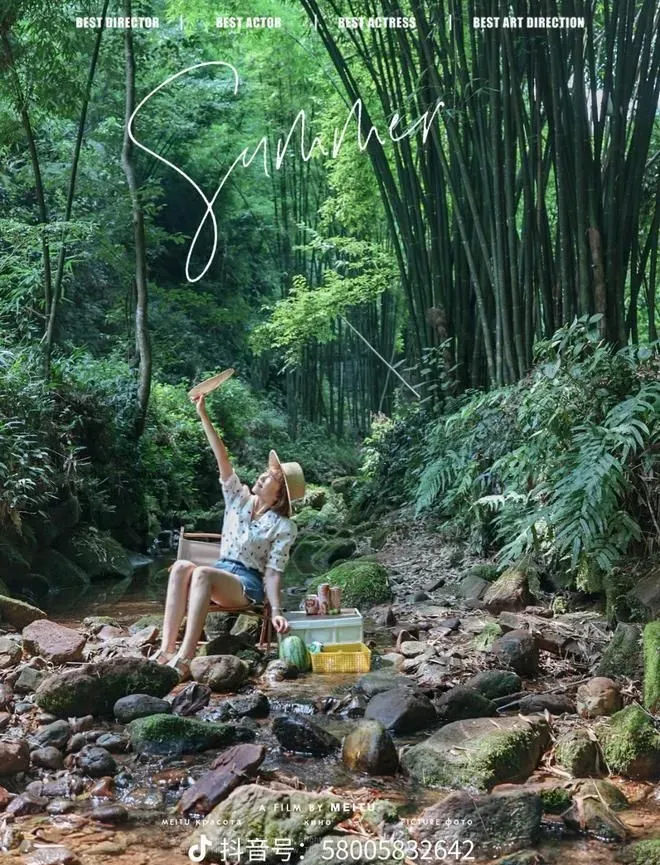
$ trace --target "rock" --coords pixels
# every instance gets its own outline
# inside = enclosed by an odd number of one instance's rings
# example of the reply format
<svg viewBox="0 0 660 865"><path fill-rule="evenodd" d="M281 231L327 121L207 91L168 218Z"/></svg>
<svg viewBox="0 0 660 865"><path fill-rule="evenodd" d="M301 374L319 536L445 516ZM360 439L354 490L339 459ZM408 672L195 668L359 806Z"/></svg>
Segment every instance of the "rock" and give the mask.
<svg viewBox="0 0 660 865"><path fill-rule="evenodd" d="M94 806L89 813L90 817L94 820L105 824L109 824L113 825L126 823L129 819L129 814L128 810L125 806L117 803L105 804Z"/></svg>
<svg viewBox="0 0 660 865"><path fill-rule="evenodd" d="M434 648L423 642L406 640L402 642L398 648L398 651L406 658L415 658L430 652L430 653L435 654Z"/></svg>
<svg viewBox="0 0 660 865"><path fill-rule="evenodd" d="M511 668L520 675L532 677L538 673L539 651L538 643L534 635L527 631L521 630L513 630L497 638L492 644L491 651L500 663Z"/></svg>
<svg viewBox="0 0 660 865"><path fill-rule="evenodd" d="M146 755L170 755L194 753L250 740L254 738L254 731L237 724L212 723L172 714L157 714L131 721L128 728L132 748L135 752Z"/></svg>
<svg viewBox="0 0 660 865"><path fill-rule="evenodd" d="M102 747L95 745L86 745L77 755L76 763L79 769L82 773L91 777L102 777L108 775L114 775L117 770L117 766L115 761L109 751Z"/></svg>
<svg viewBox="0 0 660 865"><path fill-rule="evenodd" d="M562 819L568 827L575 830L586 831L594 835L600 840L611 842L624 842L628 836L627 828L610 808L596 796L576 796L570 809L562 814Z"/></svg>
<svg viewBox="0 0 660 865"><path fill-rule="evenodd" d="M3 731L8 726L11 719L11 715L6 712L0 712L0 731Z"/></svg>
<svg viewBox="0 0 660 865"><path fill-rule="evenodd" d="M360 718L364 716L367 704L367 700L365 696L361 694L354 694L345 709L347 717L352 718Z"/></svg>
<svg viewBox="0 0 660 865"><path fill-rule="evenodd" d="M58 624L47 619L39 619L26 626L22 632L24 648L32 654L41 655L55 664L64 664L70 661L79 661L82 657L82 651L86 641L84 637L76 631Z"/></svg>
<svg viewBox="0 0 660 865"><path fill-rule="evenodd" d="M383 669L367 673L359 678L353 688L356 693L360 693L364 695L369 699L380 693L400 687L415 691L415 684L406 675L393 673L389 670Z"/></svg>
<svg viewBox="0 0 660 865"><path fill-rule="evenodd" d="M128 737L117 733L110 732L101 734L96 740L96 744L101 747L112 753L123 753L127 751L130 743Z"/></svg>
<svg viewBox="0 0 660 865"><path fill-rule="evenodd" d="M607 765L613 773L640 780L655 780L660 778L660 734L655 727L653 721L639 706L631 705L612 715L607 721L602 721L596 726L595 731Z"/></svg>
<svg viewBox="0 0 660 865"><path fill-rule="evenodd" d="M433 592L445 585L446 579L443 577L436 577L424 585L424 592Z"/></svg>
<svg viewBox="0 0 660 865"><path fill-rule="evenodd" d="M458 586L457 594L467 600L479 601L482 597L490 587L490 583L481 577L468 574L463 578Z"/></svg>
<svg viewBox="0 0 660 865"><path fill-rule="evenodd" d="M641 628L636 624L619 623L610 642L605 649L596 670L597 675L611 678L626 677L635 679L640 678L643 667L641 643Z"/></svg>
<svg viewBox="0 0 660 865"><path fill-rule="evenodd" d="M572 783L571 788L573 794L581 797L590 796L598 799L608 805L608 807L615 811L624 810L630 806L624 794L615 784L605 779L588 779L578 779Z"/></svg>
<svg viewBox="0 0 660 865"><path fill-rule="evenodd" d="M269 662L264 673L263 677L265 681L271 684L282 681L297 678L298 671L294 664L288 661L277 659Z"/></svg>
<svg viewBox="0 0 660 865"><path fill-rule="evenodd" d="M71 732L82 732L90 730L94 728L96 721L93 715L86 715L79 717L70 719Z"/></svg>
<svg viewBox="0 0 660 865"><path fill-rule="evenodd" d="M577 710L582 717L589 718L612 715L622 708L623 703L619 687L613 680L603 677L597 677L579 686L577 692Z"/></svg>
<svg viewBox="0 0 660 865"><path fill-rule="evenodd" d="M649 711L655 714L660 713L660 620L650 622L645 626L643 636L644 678L644 704Z"/></svg>
<svg viewBox="0 0 660 865"><path fill-rule="evenodd" d="M575 704L568 696L557 693L534 693L526 696L521 699L519 705L519 710L521 714L541 714L546 711L553 715L574 714L576 710Z"/></svg>
<svg viewBox="0 0 660 865"><path fill-rule="evenodd" d="M38 619L46 619L47 615L44 611L34 606L27 603L5 595L0 595L0 619L6 622L16 629L21 630L26 626Z"/></svg>
<svg viewBox="0 0 660 865"><path fill-rule="evenodd" d="M24 771L29 767L30 761L30 753L27 741L22 739L17 741L0 741L0 776L12 775Z"/></svg>
<svg viewBox="0 0 660 865"><path fill-rule="evenodd" d="M636 581L634 587L630 593L634 601L636 607L640 605L644 607L649 619L657 619L660 614L660 567L655 567L650 572L640 579Z"/></svg>
<svg viewBox="0 0 660 865"><path fill-rule="evenodd" d="M464 683L465 687L477 691L490 700L516 693L520 691L522 687L522 682L519 676L513 671L501 670L496 670L485 670L473 676Z"/></svg>
<svg viewBox="0 0 660 865"><path fill-rule="evenodd" d="M217 860L223 850L234 849L240 844L243 850L250 841L267 842L262 861L269 865L282 865L282 854L275 845L275 839L286 839L289 849L293 848L298 854L345 818L340 800L327 794L317 794L299 790L275 790L256 784L252 784L235 789L230 796L211 811L205 823L183 842L182 849L186 854L191 846L199 847L202 834L210 841L207 857Z"/></svg>
<svg viewBox="0 0 660 865"><path fill-rule="evenodd" d="M528 579L526 567L522 563L506 569L495 582L490 585L482 597L483 604L492 614L497 615L504 611L515 611L524 609L533 600L528 585Z"/></svg>
<svg viewBox="0 0 660 865"><path fill-rule="evenodd" d="M3 669L7 668L16 664L21 660L23 653L21 645L17 640L4 636L0 638L0 658L6 658L6 663L4 660L0 666Z"/></svg>
<svg viewBox="0 0 660 865"><path fill-rule="evenodd" d="M497 565L490 563L478 563L471 566L468 570L468 575L479 577L493 584L497 580L499 571Z"/></svg>
<svg viewBox="0 0 660 865"><path fill-rule="evenodd" d="M31 666L25 666L21 671L19 676L14 685L14 690L18 693L31 693L37 690L48 675L44 670L37 669Z"/></svg>
<svg viewBox="0 0 660 865"><path fill-rule="evenodd" d="M554 752L558 765L565 769L574 777L579 778L602 774L601 766L602 760L598 744L585 729L574 729L560 736L556 743Z"/></svg>
<svg viewBox="0 0 660 865"><path fill-rule="evenodd" d="M400 672L405 659L399 652L387 652L380 656L380 659L384 666L392 666L396 672ZM372 664L375 663L375 659L372 654Z"/></svg>
<svg viewBox="0 0 660 865"><path fill-rule="evenodd" d="M80 865L80 860L71 850L59 844L35 849L25 859L26 865Z"/></svg>
<svg viewBox="0 0 660 865"><path fill-rule="evenodd" d="M254 645L254 641L251 637L247 638L243 635L236 635L229 633L222 633L209 640L205 646L203 646L201 654L210 656L213 655L228 655L232 656L237 654L241 649L250 648Z"/></svg>
<svg viewBox="0 0 660 865"><path fill-rule="evenodd" d="M235 691L246 679L249 673L249 669L246 663L233 655L211 655L207 656L198 656L191 661L191 676L197 681L208 685L215 692L228 692Z"/></svg>
<svg viewBox="0 0 660 865"><path fill-rule="evenodd" d="M392 600L392 593L389 583L387 570L379 563L366 558L358 558L338 564L328 572L312 580L308 585L309 591L315 591L321 583L328 583L333 586L339 586L342 593L342 607L369 607Z"/></svg>
<svg viewBox="0 0 660 865"><path fill-rule="evenodd" d="M429 596L424 590L419 590L413 594L412 599L414 603L422 602L428 600L429 600Z"/></svg>
<svg viewBox="0 0 660 865"><path fill-rule="evenodd" d="M34 573L41 575L45 578L50 591L56 592L67 591L79 594L87 590L90 585L90 579L87 573L52 547L39 552L33 561L33 569Z"/></svg>
<svg viewBox="0 0 660 865"><path fill-rule="evenodd" d="M5 812L6 818L13 819L11 818L26 816L42 812L47 804L47 800L42 797L38 797L26 792L15 797L8 805Z"/></svg>
<svg viewBox="0 0 660 865"><path fill-rule="evenodd" d="M402 764L412 777L426 786L446 786L460 789L470 787L485 791L502 782L523 782L534 771L549 741L549 728L544 719L532 717L503 717L496 720L485 718L457 721L443 727L423 742L410 748L402 757Z"/></svg>
<svg viewBox="0 0 660 865"><path fill-rule="evenodd" d="M95 633L99 631L104 626L110 626L119 629L121 628L120 624L115 618L108 616L89 616L84 618L82 624L91 630ZM161 624L162 625L163 616L159 616Z"/></svg>
<svg viewBox="0 0 660 865"><path fill-rule="evenodd" d="M58 540L56 545L59 552L79 568L92 579L98 579L104 577L131 577L133 573L133 567L127 554L123 547L106 532L100 531L92 526L80 524L65 536Z"/></svg>
<svg viewBox="0 0 660 865"><path fill-rule="evenodd" d="M475 858L490 858L529 847L535 842L540 831L542 812L541 799L537 794L521 790L516 792L485 795L471 795L465 792L455 792L423 811L417 824L412 827L411 835L421 846L422 842L429 842L432 850L439 842L446 850L455 849L465 853L469 851ZM472 843L475 850L469 850Z"/></svg>
<svg viewBox="0 0 660 865"><path fill-rule="evenodd" d="M46 746L32 751L30 757L33 765L42 768L54 770L63 768L64 762L64 758L62 752L53 746Z"/></svg>
<svg viewBox="0 0 660 865"><path fill-rule="evenodd" d="M274 718L272 724L272 731L283 749L291 752L311 754L313 756L325 756L339 749L340 745L339 740L323 729L314 724L305 716L291 715L282 715Z"/></svg>
<svg viewBox="0 0 660 865"><path fill-rule="evenodd" d="M16 715L26 714L30 712L35 708L33 703L27 700L19 702L15 703L14 711Z"/></svg>
<svg viewBox="0 0 660 865"><path fill-rule="evenodd" d="M270 706L267 696L260 691L256 690L249 694L232 697L227 700L227 704L234 715L257 718L263 718L268 716L270 710Z"/></svg>
<svg viewBox="0 0 660 865"><path fill-rule="evenodd" d="M433 701L438 718L441 722L446 724L451 722L470 718L491 717L497 714L497 710L495 704L478 692L464 686L455 686Z"/></svg>
<svg viewBox="0 0 660 865"><path fill-rule="evenodd" d="M87 664L48 677L39 687L36 694L36 702L43 709L60 717L87 714L110 717L115 703L122 697L135 693L143 693L159 697L165 696L179 681L178 672L171 667L141 658L119 657L111 660Z"/></svg>
<svg viewBox="0 0 660 865"><path fill-rule="evenodd" d="M359 723L345 738L343 743L342 758L344 763L352 770L374 775L392 775L396 773L398 766L398 757L396 749L390 735L379 722L366 720Z"/></svg>
<svg viewBox="0 0 660 865"><path fill-rule="evenodd" d="M211 690L208 686L192 681L181 691L174 697L171 703L171 709L173 713L185 716L193 715L201 709L207 706L210 700Z"/></svg>
<svg viewBox="0 0 660 865"><path fill-rule="evenodd" d="M220 754L213 763L210 770L203 775L183 793L177 805L177 811L185 814L192 810L200 814L206 814L233 791L236 787L254 777L265 756L265 749L264 745L242 744L230 748Z"/></svg>
<svg viewBox="0 0 660 865"><path fill-rule="evenodd" d="M0 684L0 709L3 710L10 708L13 698L13 694L11 689L8 684Z"/></svg>
<svg viewBox="0 0 660 865"><path fill-rule="evenodd" d="M434 707L430 700L423 695L414 693L406 688L396 688L376 694L369 702L364 718L379 721L386 729L399 734L406 734L418 731L432 725L437 722L437 715Z"/></svg>
<svg viewBox="0 0 660 865"><path fill-rule="evenodd" d="M116 719L119 723L126 724L135 719L155 714L165 714L172 711L172 706L168 701L146 694L132 694L121 698L116 702L113 708L113 712Z"/></svg>

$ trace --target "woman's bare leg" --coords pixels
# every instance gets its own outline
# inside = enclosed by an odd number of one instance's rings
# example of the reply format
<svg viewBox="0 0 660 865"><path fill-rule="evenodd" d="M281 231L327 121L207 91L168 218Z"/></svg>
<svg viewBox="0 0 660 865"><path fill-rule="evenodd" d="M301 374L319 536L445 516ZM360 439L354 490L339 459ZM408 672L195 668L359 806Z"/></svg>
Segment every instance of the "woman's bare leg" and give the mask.
<svg viewBox="0 0 660 865"><path fill-rule="evenodd" d="M178 631L186 609L192 574L195 569L194 563L187 560L178 560L173 565L169 576L162 633L161 652L170 653L175 651Z"/></svg>
<svg viewBox="0 0 660 865"><path fill-rule="evenodd" d="M200 639L211 598L218 604L233 607L249 606L240 580L234 575L228 572L209 567L194 567L191 579L187 615L186 628L179 652L179 657L190 658L194 657L197 645Z"/></svg>

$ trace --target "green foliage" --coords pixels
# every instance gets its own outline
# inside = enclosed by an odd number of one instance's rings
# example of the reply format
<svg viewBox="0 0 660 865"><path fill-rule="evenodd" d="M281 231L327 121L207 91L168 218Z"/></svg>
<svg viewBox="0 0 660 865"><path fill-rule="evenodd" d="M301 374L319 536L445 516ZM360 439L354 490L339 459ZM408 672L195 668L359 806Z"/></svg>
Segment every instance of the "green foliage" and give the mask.
<svg viewBox="0 0 660 865"><path fill-rule="evenodd" d="M549 562L560 563L575 576L580 588L593 591L601 586L601 574L609 572L633 542L660 543L654 513L660 492L651 480L657 475L657 444L660 439L660 386L657 360L649 350L627 348L617 352L599 340L596 317L578 320L560 330L549 342L538 346L537 366L525 381L483 394L465 394L457 411L429 426L423 450L424 469L415 495L418 512L431 509L446 517L495 533L500 546L500 564L512 562L528 551L545 555Z"/></svg>

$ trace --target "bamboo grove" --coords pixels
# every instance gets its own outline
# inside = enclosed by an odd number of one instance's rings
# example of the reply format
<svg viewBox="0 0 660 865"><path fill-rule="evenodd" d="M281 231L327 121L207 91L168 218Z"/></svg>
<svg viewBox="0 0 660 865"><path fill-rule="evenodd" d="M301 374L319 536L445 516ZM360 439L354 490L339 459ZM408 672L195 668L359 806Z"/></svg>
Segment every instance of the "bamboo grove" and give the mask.
<svg viewBox="0 0 660 865"><path fill-rule="evenodd" d="M660 93L660 9L654 1L518 3L516 14L582 14L587 22L585 29L518 32L505 29L479 30L470 26L473 16L507 14L502 4L413 0L399 5L333 0L302 0L305 10L315 22L350 103L361 98L369 109L362 118L366 129L372 115L419 117L440 99L445 104L426 141L403 139L388 151L373 137L367 150L378 182L400 271L408 317L405 342L408 361L416 361L425 348L449 340L451 366L460 387L510 383L525 375L530 366L534 342L579 315L601 313L603 336L615 344L657 338L658 230L660 215L660 136L657 124ZM372 15L411 13L417 21L416 30L348 29L338 32L332 23L340 16Z"/></svg>

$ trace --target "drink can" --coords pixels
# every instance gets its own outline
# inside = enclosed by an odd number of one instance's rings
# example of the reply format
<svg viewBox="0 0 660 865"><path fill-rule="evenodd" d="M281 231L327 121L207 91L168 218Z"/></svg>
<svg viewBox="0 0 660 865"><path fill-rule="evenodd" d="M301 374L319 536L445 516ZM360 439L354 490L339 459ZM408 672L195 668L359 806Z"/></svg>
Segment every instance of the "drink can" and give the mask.
<svg viewBox="0 0 660 865"><path fill-rule="evenodd" d="M330 585L327 583L319 584L317 592L318 594L319 606L321 606L324 602L327 606L329 610L330 607Z"/></svg>
<svg viewBox="0 0 660 865"><path fill-rule="evenodd" d="M306 615L318 615L319 611L319 603L317 595L309 595L305 598L304 607Z"/></svg>
<svg viewBox="0 0 660 865"><path fill-rule="evenodd" d="M339 611L341 607L341 590L339 586L334 586L330 588L330 600L329 607L331 611Z"/></svg>
<svg viewBox="0 0 660 865"><path fill-rule="evenodd" d="M319 611L320 615L328 615L329 611L329 603L324 600L319 602Z"/></svg>

